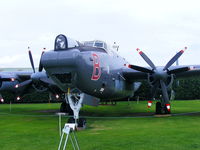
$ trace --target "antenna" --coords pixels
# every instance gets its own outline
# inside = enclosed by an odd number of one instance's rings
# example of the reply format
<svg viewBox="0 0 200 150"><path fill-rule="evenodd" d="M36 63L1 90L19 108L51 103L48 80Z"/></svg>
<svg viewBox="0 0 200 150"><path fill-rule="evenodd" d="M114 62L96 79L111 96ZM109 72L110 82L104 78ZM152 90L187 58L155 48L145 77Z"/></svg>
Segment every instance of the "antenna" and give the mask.
<svg viewBox="0 0 200 150"><path fill-rule="evenodd" d="M119 49L119 45L117 44L116 43L115 41L112 47L114 48L112 49L116 49L117 52Z"/></svg>

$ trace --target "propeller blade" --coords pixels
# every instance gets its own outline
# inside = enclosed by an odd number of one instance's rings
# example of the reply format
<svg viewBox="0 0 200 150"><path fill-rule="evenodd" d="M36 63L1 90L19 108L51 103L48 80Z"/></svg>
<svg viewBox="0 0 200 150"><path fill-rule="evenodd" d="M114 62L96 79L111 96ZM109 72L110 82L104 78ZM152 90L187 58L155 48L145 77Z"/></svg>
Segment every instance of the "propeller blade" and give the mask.
<svg viewBox="0 0 200 150"><path fill-rule="evenodd" d="M159 81L156 81L154 85L151 90L152 98L152 99L155 98L156 93L158 88L160 84L159 85Z"/></svg>
<svg viewBox="0 0 200 150"><path fill-rule="evenodd" d="M41 58L40 58L39 69L39 70L37 71L42 72L43 68L43 66L41 62ZM41 55L42 58L43 53L44 55L44 50Z"/></svg>
<svg viewBox="0 0 200 150"><path fill-rule="evenodd" d="M167 63L163 70L165 71L166 70L171 66L174 64L174 61L175 63L184 52L187 48L186 46L184 49L185 50L180 50L171 60Z"/></svg>
<svg viewBox="0 0 200 150"><path fill-rule="evenodd" d="M25 80L27 81L22 82L19 84L15 85L15 88L18 88L25 87L31 84L32 82L31 78L30 80Z"/></svg>
<svg viewBox="0 0 200 150"><path fill-rule="evenodd" d="M155 70L156 68L152 61L147 57L145 53L144 53L138 48L136 49L141 56L151 68Z"/></svg>
<svg viewBox="0 0 200 150"><path fill-rule="evenodd" d="M181 67L183 68L179 68L171 70L168 71L169 74L175 74L185 72L190 70L190 67Z"/></svg>
<svg viewBox="0 0 200 150"><path fill-rule="evenodd" d="M169 97L166 85L163 80L160 80L160 82L162 93L163 99L165 103L165 104L169 104Z"/></svg>
<svg viewBox="0 0 200 150"><path fill-rule="evenodd" d="M31 51L29 49L28 54L29 52L29 57L33 71L35 74L35 68L32 55Z"/></svg>
<svg viewBox="0 0 200 150"><path fill-rule="evenodd" d="M1 78L0 76L0 81L9 81L14 82L15 80L15 78Z"/></svg>
<svg viewBox="0 0 200 150"><path fill-rule="evenodd" d="M1 94L0 95L0 102L3 103L4 101L4 100Z"/></svg>
<svg viewBox="0 0 200 150"><path fill-rule="evenodd" d="M149 69L142 67L134 65L128 65L129 68L142 72L147 73L153 73L153 71Z"/></svg>

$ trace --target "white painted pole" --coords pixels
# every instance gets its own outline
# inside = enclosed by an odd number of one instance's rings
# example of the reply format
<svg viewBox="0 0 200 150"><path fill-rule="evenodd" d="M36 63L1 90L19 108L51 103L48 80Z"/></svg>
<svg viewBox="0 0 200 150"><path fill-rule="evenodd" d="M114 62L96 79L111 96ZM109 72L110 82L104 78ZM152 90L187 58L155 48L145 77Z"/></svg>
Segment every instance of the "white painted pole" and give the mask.
<svg viewBox="0 0 200 150"><path fill-rule="evenodd" d="M137 96L137 104L139 104L139 96Z"/></svg>
<svg viewBox="0 0 200 150"><path fill-rule="evenodd" d="M59 133L61 137L61 114L59 112Z"/></svg>

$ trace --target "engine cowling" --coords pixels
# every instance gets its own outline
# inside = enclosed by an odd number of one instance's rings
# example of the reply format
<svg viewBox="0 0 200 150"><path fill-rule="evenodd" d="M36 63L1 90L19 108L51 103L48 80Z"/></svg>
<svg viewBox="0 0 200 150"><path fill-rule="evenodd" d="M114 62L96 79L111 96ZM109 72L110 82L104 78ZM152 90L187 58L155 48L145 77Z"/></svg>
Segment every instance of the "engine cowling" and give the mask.
<svg viewBox="0 0 200 150"><path fill-rule="evenodd" d="M172 73L171 75L167 75L166 79L164 81L166 85L167 89L170 89L173 83L174 79L174 77ZM155 86L156 82L156 78L155 78L154 74L148 74L148 82L151 87ZM161 89L160 85L158 88Z"/></svg>
<svg viewBox="0 0 200 150"><path fill-rule="evenodd" d="M38 72L39 73L35 73L31 75L32 83L32 87L38 92L44 92L48 90L47 86L49 86L40 80L42 79L40 78L44 78L42 77L46 78L46 74Z"/></svg>

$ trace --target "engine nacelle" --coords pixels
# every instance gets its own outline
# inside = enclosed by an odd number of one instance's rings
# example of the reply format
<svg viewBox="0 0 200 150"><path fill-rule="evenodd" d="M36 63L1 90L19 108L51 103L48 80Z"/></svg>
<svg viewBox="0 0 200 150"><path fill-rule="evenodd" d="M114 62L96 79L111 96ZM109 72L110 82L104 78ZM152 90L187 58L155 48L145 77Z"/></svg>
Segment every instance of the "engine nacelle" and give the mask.
<svg viewBox="0 0 200 150"><path fill-rule="evenodd" d="M33 80L32 87L38 92L44 92L48 90L47 86L49 86L47 84L41 81L44 77L44 79L48 77L47 76L45 73L41 72L38 72L31 75L32 82Z"/></svg>
<svg viewBox="0 0 200 150"><path fill-rule="evenodd" d="M168 75L166 79L164 81L167 86L167 89L170 89L173 83L174 79L174 78L173 74L169 75ZM154 75L152 74L148 74L148 82L152 88L156 83L156 80ZM160 85L159 88L160 89L161 89Z"/></svg>

